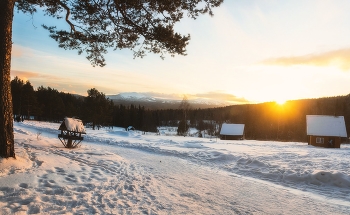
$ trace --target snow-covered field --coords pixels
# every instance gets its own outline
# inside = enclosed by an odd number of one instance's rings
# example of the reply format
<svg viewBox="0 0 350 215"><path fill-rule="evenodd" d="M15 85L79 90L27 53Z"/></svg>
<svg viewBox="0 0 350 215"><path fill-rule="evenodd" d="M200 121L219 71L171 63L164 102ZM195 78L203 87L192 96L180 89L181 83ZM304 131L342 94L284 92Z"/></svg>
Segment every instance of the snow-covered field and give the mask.
<svg viewBox="0 0 350 215"><path fill-rule="evenodd" d="M340 149L327 149L310 146L304 143L257 141L248 140L238 141L222 141L218 139L172 136L173 130L161 129L161 136L151 133L127 132L120 128L95 130L87 129L87 133L81 147L71 150L65 149L57 137L59 124L33 121L26 121L22 123L15 123L15 143L17 160L0 158L0 214L350 214L350 145L342 145Z"/></svg>

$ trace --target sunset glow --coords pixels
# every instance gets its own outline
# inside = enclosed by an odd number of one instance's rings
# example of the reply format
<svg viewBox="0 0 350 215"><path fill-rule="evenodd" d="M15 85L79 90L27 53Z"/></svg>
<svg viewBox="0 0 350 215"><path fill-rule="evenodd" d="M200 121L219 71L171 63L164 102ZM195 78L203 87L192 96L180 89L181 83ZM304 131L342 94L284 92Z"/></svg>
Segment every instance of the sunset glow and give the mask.
<svg viewBox="0 0 350 215"><path fill-rule="evenodd" d="M68 51L57 47L57 43L48 36L48 32L41 27L42 24L66 27L64 20L56 20L37 12L32 18L19 13L15 13L13 35L12 78L16 76L29 81L36 87L41 85L53 87L61 91L85 95L88 89L94 87L108 95L126 92L136 92L158 94L171 97L175 95L188 95L193 98L220 100L235 104L274 101L281 103L287 100L345 95L350 93L350 37L350 13L350 2L338 1L304 1L297 4L293 1L225 1L220 8L214 10L214 17L202 16L195 20L185 19L175 28L178 32L191 35L191 41L187 48L187 56L166 57L163 61L158 55L150 54L142 59L133 59L133 53L128 50L110 51L106 56L107 67L102 68L92 67L84 56L77 55L76 51Z"/></svg>
<svg viewBox="0 0 350 215"><path fill-rule="evenodd" d="M276 103L280 105L284 105L286 102L286 100L276 100Z"/></svg>

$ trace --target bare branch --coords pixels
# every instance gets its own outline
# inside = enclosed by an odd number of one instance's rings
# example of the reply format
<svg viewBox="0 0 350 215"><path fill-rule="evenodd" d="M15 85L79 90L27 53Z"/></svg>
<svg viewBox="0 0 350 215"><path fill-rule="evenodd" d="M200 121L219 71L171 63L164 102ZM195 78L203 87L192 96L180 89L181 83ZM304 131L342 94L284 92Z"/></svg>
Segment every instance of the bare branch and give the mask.
<svg viewBox="0 0 350 215"><path fill-rule="evenodd" d="M69 20L70 12L70 8L65 4L59 0L56 0L57 3L65 9L67 13L66 12L66 16L65 18L66 22L70 25L71 29L71 33L74 32L74 33L76 32L74 24Z"/></svg>

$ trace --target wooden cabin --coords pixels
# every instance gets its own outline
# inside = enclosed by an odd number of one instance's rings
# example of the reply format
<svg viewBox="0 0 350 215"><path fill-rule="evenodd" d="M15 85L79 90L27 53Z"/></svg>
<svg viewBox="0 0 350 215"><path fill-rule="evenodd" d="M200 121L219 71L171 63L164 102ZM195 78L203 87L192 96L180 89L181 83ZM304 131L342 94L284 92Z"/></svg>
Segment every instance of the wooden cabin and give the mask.
<svg viewBox="0 0 350 215"><path fill-rule="evenodd" d="M220 132L220 139L223 140L240 140L244 139L244 129L245 125L243 124L231 124L223 123Z"/></svg>
<svg viewBox="0 0 350 215"><path fill-rule="evenodd" d="M307 130L308 144L315 146L329 148L339 148L342 142L342 138L347 138L347 133L345 125L345 121L343 116L335 116L313 115L306 115Z"/></svg>
<svg viewBox="0 0 350 215"><path fill-rule="evenodd" d="M75 148L80 144L83 139L83 138L82 134L86 134L86 132L82 121L78 119L66 117L61 124L58 130L62 131L61 132L61 133L57 135L63 145L67 148Z"/></svg>

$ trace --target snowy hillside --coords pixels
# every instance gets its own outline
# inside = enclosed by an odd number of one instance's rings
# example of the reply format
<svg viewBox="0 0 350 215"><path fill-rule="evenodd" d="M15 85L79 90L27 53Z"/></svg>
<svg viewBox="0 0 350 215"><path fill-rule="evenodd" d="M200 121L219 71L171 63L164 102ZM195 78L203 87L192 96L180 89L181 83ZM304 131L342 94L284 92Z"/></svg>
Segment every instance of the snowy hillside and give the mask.
<svg viewBox="0 0 350 215"><path fill-rule="evenodd" d="M340 149L326 149L309 146L305 143L291 143L256 141L245 140L241 141L222 141L217 139L171 136L174 130L161 128L161 135L150 133L143 135L136 131L127 132L121 128L94 130L88 129L81 147L73 150L65 149L57 138L59 124L42 122L26 121L22 123L15 123L16 160L10 159L0 159L0 214L176 214L350 214L350 145L342 145Z"/></svg>
<svg viewBox="0 0 350 215"><path fill-rule="evenodd" d="M131 92L127 93L122 93L115 95L107 95L108 98L114 100L121 100L138 101L151 101L149 102L155 101L155 98L152 97L141 93Z"/></svg>
<svg viewBox="0 0 350 215"><path fill-rule="evenodd" d="M159 95L155 96L150 93L142 93L131 92L127 93L122 93L115 95L107 95L106 97L112 100L116 104L118 104L131 105L129 104L145 106L145 108L158 109L166 109L170 108L177 109L182 100L178 98L170 98L165 95ZM188 101L192 108L204 108L221 107L231 105L233 105L225 101L219 101L210 99L198 98L196 99L189 99Z"/></svg>

